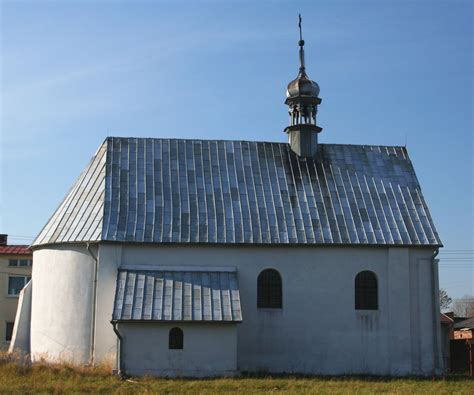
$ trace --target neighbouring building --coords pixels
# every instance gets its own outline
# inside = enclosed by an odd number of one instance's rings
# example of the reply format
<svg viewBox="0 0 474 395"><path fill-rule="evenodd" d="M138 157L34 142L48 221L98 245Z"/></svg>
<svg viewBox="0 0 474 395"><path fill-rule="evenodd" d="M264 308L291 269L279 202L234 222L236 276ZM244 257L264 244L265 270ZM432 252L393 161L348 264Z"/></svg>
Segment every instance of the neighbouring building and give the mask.
<svg viewBox="0 0 474 395"><path fill-rule="evenodd" d="M0 349L6 350L9 346L12 337L19 296L22 289L31 278L32 266L32 252L26 245L8 245L8 235L4 234L0 234L0 296L1 300L0 305Z"/></svg>
<svg viewBox="0 0 474 395"><path fill-rule="evenodd" d="M450 347L451 365L451 371L456 372L469 372L471 376L474 376L474 317L453 317L454 322L452 326Z"/></svg>
<svg viewBox="0 0 474 395"><path fill-rule="evenodd" d="M32 245L34 253L31 308L31 358L67 359L79 363L96 363L109 357L116 358L119 371L135 375L200 376L231 375L242 371L319 374L433 375L443 373L439 314L437 253L441 243L406 148L395 146L374 146L319 143L316 117L321 98L318 84L308 79L304 59L304 40L299 41L300 68L297 78L289 83L286 95L290 124L285 130L289 143L271 142L107 137Z"/></svg>
<svg viewBox="0 0 474 395"><path fill-rule="evenodd" d="M444 366L445 371L450 371L451 367L450 342L452 337L452 333L454 321L452 313L440 313L441 333L441 343L442 351Z"/></svg>

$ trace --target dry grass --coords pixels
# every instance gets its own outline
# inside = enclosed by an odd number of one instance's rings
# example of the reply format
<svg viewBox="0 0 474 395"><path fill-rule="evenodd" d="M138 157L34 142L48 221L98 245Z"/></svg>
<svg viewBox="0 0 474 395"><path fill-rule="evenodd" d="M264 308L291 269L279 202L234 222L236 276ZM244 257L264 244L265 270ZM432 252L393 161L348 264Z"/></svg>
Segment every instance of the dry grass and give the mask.
<svg viewBox="0 0 474 395"><path fill-rule="evenodd" d="M149 377L124 381L112 376L110 366L90 367L79 367L64 363L52 364L41 363L29 364L23 356L0 354L0 394L19 393L52 393L56 394L85 393L127 394L184 393L200 394L231 393L253 394L257 393L324 394L372 393L399 394L474 394L474 380L465 377L450 377L443 379L398 379L367 377L336 377L332 378L283 376L244 376L237 378L205 379L161 379Z"/></svg>

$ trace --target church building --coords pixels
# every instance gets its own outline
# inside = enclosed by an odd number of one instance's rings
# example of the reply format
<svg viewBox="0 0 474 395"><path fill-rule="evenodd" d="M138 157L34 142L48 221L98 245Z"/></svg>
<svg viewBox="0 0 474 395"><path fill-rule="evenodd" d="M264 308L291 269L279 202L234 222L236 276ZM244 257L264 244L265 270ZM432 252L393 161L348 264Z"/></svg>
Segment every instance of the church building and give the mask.
<svg viewBox="0 0 474 395"><path fill-rule="evenodd" d="M285 102L289 110L288 143L274 142L107 137L31 246L35 262L31 286L23 291L23 313L14 330L30 327L29 351L32 359L67 360L79 364L97 363L112 358L120 374L197 377L231 375L241 372L296 373L330 375L355 374L394 375L436 375L443 371L439 320L437 252L441 244L406 147L326 144L318 142L317 110L321 102L319 85L308 77L304 56L304 42L300 35L299 48L300 69L297 78L288 84Z"/></svg>

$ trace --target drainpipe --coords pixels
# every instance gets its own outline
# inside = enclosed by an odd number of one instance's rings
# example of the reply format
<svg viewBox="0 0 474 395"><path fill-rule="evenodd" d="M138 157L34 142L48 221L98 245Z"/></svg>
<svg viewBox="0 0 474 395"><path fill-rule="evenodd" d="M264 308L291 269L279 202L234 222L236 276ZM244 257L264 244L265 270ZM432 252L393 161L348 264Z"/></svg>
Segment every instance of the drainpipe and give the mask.
<svg viewBox="0 0 474 395"><path fill-rule="evenodd" d="M92 297L91 318L91 329L90 352L90 356L89 363L91 366L94 364L95 348L95 328L96 316L97 294L98 268L98 259L91 250L90 243L86 243L87 250L94 261L94 274L93 287L92 291L93 293Z"/></svg>
<svg viewBox="0 0 474 395"><path fill-rule="evenodd" d="M433 336L434 366L434 370L433 374L436 374L436 369L438 368L443 369L443 364L440 364L440 354L439 356L440 348L440 338L439 340L440 322L439 291L439 287L437 279L437 265L436 258L439 253L439 247L437 247L434 253L431 258L432 276L431 275L433 294Z"/></svg>
<svg viewBox="0 0 474 395"><path fill-rule="evenodd" d="M118 372L118 376L121 378L125 377L125 374L122 361L123 361L122 354L122 344L123 340L122 336L118 330L117 327L118 322L114 320L110 321L113 327L113 329L118 339L118 347L117 357L118 361L117 362Z"/></svg>

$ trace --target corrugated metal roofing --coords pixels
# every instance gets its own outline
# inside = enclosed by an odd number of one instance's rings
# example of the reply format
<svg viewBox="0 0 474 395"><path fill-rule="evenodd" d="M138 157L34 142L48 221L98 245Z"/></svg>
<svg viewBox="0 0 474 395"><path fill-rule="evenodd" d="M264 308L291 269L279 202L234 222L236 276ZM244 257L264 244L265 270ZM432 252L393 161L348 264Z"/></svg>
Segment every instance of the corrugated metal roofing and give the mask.
<svg viewBox="0 0 474 395"><path fill-rule="evenodd" d="M59 208L32 245L80 241L105 241L159 243L294 244L413 245L442 245L440 241L405 147L320 144L319 156L314 160L299 159L285 143L129 138L107 138Z"/></svg>
<svg viewBox="0 0 474 395"><path fill-rule="evenodd" d="M113 320L120 321L219 321L238 322L242 321L240 298L236 271L219 271L207 267L205 271L181 271L159 270L148 271L138 270L120 270L118 275L113 314Z"/></svg>
<svg viewBox="0 0 474 395"><path fill-rule="evenodd" d="M100 147L85 169L81 174L53 215L31 245L32 247L42 244L71 242L84 241L96 241L100 240L103 226L104 202L107 152L107 139Z"/></svg>

